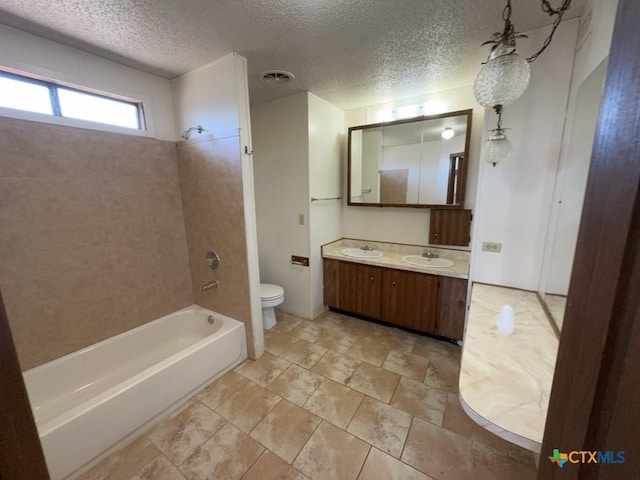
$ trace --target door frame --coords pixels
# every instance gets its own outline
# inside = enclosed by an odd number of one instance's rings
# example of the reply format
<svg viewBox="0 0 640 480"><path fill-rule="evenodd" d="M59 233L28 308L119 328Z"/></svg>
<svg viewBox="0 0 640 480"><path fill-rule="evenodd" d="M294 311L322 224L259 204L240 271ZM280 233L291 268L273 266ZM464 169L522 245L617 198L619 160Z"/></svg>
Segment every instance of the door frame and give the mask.
<svg viewBox="0 0 640 480"><path fill-rule="evenodd" d="M595 138L583 209L551 395L537 480L570 479L607 480L640 478L640 409L637 404L640 393L640 174L640 25L640 2L636 0L620 0L617 13L602 103ZM548 459L556 448L561 454L576 451L625 451L626 464L566 463L562 469Z"/></svg>

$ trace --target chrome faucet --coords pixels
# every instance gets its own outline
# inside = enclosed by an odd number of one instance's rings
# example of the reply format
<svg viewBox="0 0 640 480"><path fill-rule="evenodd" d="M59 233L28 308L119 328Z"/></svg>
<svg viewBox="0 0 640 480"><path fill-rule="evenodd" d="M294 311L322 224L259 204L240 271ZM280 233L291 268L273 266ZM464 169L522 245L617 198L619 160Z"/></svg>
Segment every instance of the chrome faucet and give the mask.
<svg viewBox="0 0 640 480"><path fill-rule="evenodd" d="M439 256L440 255L431 251L425 251L422 255L423 257L430 258L438 258Z"/></svg>
<svg viewBox="0 0 640 480"><path fill-rule="evenodd" d="M365 244L361 246L360 249L364 251L372 251L374 250L373 247L367 244Z"/></svg>
<svg viewBox="0 0 640 480"><path fill-rule="evenodd" d="M203 292L218 287L218 281L216 280L214 280L210 282L204 285L203 284L202 290Z"/></svg>

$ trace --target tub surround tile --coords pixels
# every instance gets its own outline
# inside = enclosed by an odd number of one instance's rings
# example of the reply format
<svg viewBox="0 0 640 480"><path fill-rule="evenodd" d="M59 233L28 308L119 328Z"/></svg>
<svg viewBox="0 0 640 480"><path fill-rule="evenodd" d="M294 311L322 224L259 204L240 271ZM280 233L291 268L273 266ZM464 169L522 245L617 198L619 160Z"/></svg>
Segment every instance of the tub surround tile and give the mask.
<svg viewBox="0 0 640 480"><path fill-rule="evenodd" d="M358 339L345 354L360 361L363 361L378 367L382 366L391 350L390 348L382 344L374 338L365 338Z"/></svg>
<svg viewBox="0 0 640 480"><path fill-rule="evenodd" d="M296 365L292 363L278 378L268 385L269 390L287 399L297 405L302 406L317 389L321 384L323 380L322 376L318 375Z"/></svg>
<svg viewBox="0 0 640 480"><path fill-rule="evenodd" d="M353 480L357 478L367 456L370 447L363 441L326 422L322 422L293 463L295 467L313 480L335 479L346 480Z"/></svg>
<svg viewBox="0 0 640 480"><path fill-rule="evenodd" d="M364 466L358 480L434 480L424 474L387 454L382 452L376 448L371 448Z"/></svg>
<svg viewBox="0 0 640 480"><path fill-rule="evenodd" d="M391 405L412 415L432 423L438 426L442 426L447 396L446 392L441 391L435 388L427 386L420 382L404 377L401 379L390 403Z"/></svg>
<svg viewBox="0 0 640 480"><path fill-rule="evenodd" d="M207 480L214 479L237 480L243 476L265 450L260 444L229 423L221 429L208 441L197 449L182 465L180 469L189 480Z"/></svg>
<svg viewBox="0 0 640 480"><path fill-rule="evenodd" d="M438 480L471 480L475 478L473 472L473 450L471 440L443 429L414 417L402 456L402 461L424 473Z"/></svg>
<svg viewBox="0 0 640 480"><path fill-rule="evenodd" d="M330 380L325 380L322 384L304 405L305 409L341 428L346 428L364 398L362 394L354 391Z"/></svg>
<svg viewBox="0 0 640 480"><path fill-rule="evenodd" d="M261 457L256 462L241 480L308 480L308 478L276 455L266 450Z"/></svg>
<svg viewBox="0 0 640 480"><path fill-rule="evenodd" d="M230 371L221 377L195 397L205 405L211 409L215 409L235 393L249 383L248 379L240 375L234 371Z"/></svg>
<svg viewBox="0 0 640 480"><path fill-rule="evenodd" d="M148 434L148 438L176 465L180 465L186 458L190 456L197 447L201 445L226 423L224 419L199 402L195 401L186 408L166 422L159 425Z"/></svg>
<svg viewBox="0 0 640 480"><path fill-rule="evenodd" d="M193 280L192 291L196 303L210 309L244 322L246 329L249 358L255 358L249 296L249 284L246 257L246 242L244 220L244 203L241 176L236 175L241 169L241 155L238 136L219 139L208 137L198 142L179 142L177 150L179 173L191 276ZM233 262L222 262L219 269L213 273L202 259L211 248L215 249L223 259L234 258ZM220 281L217 289L203 292L202 285L215 279Z"/></svg>
<svg viewBox="0 0 640 480"><path fill-rule="evenodd" d="M269 353L265 353L257 360L248 360L236 368L235 371L256 383L262 386L266 386L274 380L292 364L288 361L277 357Z"/></svg>
<svg viewBox="0 0 640 480"><path fill-rule="evenodd" d="M557 353L558 341L535 294L536 293L475 283L472 290L470 313L467 325L460 377L460 397L464 408L474 421L505 439L534 451L540 451ZM511 305L514 311L515 327L513 334L504 336L497 331L496 318L504 304Z"/></svg>
<svg viewBox="0 0 640 480"><path fill-rule="evenodd" d="M307 369L311 368L327 351L327 349L321 346L316 345L300 338L297 342L292 345L288 350L283 353L281 357L289 361Z"/></svg>
<svg viewBox="0 0 640 480"><path fill-rule="evenodd" d="M385 369L406 377L416 380L421 381L425 378L426 371L429 363L427 359L410 353L400 352L392 349L382 366Z"/></svg>
<svg viewBox="0 0 640 480"><path fill-rule="evenodd" d="M400 376L392 372L379 368L373 366L363 362L347 384L347 386L386 403L389 403L398 384Z"/></svg>
<svg viewBox="0 0 640 480"><path fill-rule="evenodd" d="M281 400L251 432L250 436L287 462L291 464L321 422L320 418L286 400Z"/></svg>
<svg viewBox="0 0 640 480"><path fill-rule="evenodd" d="M3 118L0 122L0 150L8 153L0 164L0 224L4 225L0 237L0 282L12 327L20 326L15 342L22 369L26 370L193 304L175 143L114 133L102 132ZM46 324L56 325L56 334L41 340L39 333ZM148 278L164 278L149 288ZM154 254L167 260L157 263Z"/></svg>
<svg viewBox="0 0 640 480"><path fill-rule="evenodd" d="M352 358L330 351L329 351L312 367L311 371L319 374L331 379L338 383L345 384L349 381L360 365L361 362Z"/></svg>
<svg viewBox="0 0 640 480"><path fill-rule="evenodd" d="M128 480L161 455L161 453L154 444L144 437L140 437L122 449L111 454L89 470L80 476L77 480Z"/></svg>
<svg viewBox="0 0 640 480"><path fill-rule="evenodd" d="M219 406L216 410L217 413L232 423L245 433L249 433L276 404L281 401L281 397L271 392L260 386L250 382L250 383L241 389Z"/></svg>
<svg viewBox="0 0 640 480"><path fill-rule="evenodd" d="M347 431L383 451L397 458L400 457L411 422L411 415L376 400L366 397L363 401L348 427Z"/></svg>

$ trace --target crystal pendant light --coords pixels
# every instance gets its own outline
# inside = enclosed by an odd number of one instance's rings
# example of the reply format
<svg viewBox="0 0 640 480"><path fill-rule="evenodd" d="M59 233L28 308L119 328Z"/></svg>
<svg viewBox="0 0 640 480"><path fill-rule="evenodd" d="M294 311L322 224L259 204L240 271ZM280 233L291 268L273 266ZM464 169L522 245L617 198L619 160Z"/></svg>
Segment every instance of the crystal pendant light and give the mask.
<svg viewBox="0 0 640 480"><path fill-rule="evenodd" d="M530 67L528 62L520 56L515 48L503 47L493 50L488 60L483 66L476 78L474 84L474 94L477 101L486 108L493 108L498 105L506 106L517 100L525 91L530 81Z"/></svg>
<svg viewBox="0 0 640 480"><path fill-rule="evenodd" d="M493 108L498 115L498 121L497 128L489 131L489 135L481 153L482 158L494 166L498 163L506 160L510 157L511 145L505 134L505 130L502 126L502 109L516 100L525 92L530 80L530 63L536 60L541 53L549 46L555 32L562 20L563 15L569 10L572 0L563 0L560 8L554 9L548 0L541 0L542 11L555 18L549 35L539 50L528 58L521 58L516 49L516 40L527 36L516 33L514 26L510 21L512 12L511 0L507 0L502 16L505 23L503 31L494 33L493 38L482 45L493 44L491 52L488 59L477 76L474 83L474 95L479 104L487 108Z"/></svg>
<svg viewBox="0 0 640 480"><path fill-rule="evenodd" d="M511 150L511 144L505 134L505 130L501 128L490 130L490 134L482 149L481 157L485 161L492 164L495 167L497 163L508 160L510 158Z"/></svg>

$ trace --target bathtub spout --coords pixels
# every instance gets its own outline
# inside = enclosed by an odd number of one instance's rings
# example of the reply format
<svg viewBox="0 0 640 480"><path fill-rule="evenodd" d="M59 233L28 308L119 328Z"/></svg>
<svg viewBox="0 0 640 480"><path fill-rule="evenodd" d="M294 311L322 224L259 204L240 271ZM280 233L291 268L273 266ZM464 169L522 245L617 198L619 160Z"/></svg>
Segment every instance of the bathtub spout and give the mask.
<svg viewBox="0 0 640 480"><path fill-rule="evenodd" d="M210 282L204 285L203 284L202 291L207 291L211 289L219 287L218 286L218 281L214 280Z"/></svg>

